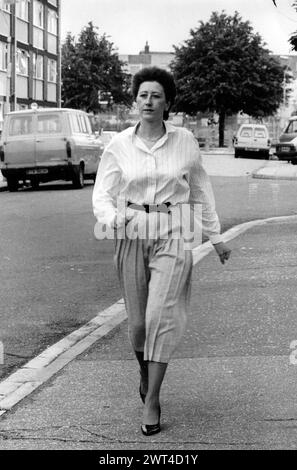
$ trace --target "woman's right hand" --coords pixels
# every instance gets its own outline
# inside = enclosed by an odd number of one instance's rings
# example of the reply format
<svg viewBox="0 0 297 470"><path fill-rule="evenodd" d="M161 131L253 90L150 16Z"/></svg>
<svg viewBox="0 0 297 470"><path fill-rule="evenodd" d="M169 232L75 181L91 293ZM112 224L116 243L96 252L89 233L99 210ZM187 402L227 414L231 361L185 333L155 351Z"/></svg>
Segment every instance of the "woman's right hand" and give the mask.
<svg viewBox="0 0 297 470"><path fill-rule="evenodd" d="M134 216L134 211L130 210L132 209L128 209L125 211L125 215L123 218L121 215L119 216L116 214L112 223L112 227L113 229L117 229L127 225Z"/></svg>

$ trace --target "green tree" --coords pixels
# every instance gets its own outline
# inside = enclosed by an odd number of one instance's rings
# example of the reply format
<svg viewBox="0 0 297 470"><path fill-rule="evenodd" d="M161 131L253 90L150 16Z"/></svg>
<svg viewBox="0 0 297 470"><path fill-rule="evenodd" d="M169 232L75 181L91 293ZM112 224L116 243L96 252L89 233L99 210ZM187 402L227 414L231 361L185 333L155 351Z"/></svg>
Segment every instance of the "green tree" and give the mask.
<svg viewBox="0 0 297 470"><path fill-rule="evenodd" d="M269 55L269 50L265 48L259 33L254 33L250 21L243 21L238 12L229 17L224 11L220 13L213 12L209 21L205 23L201 21L199 28L190 30L190 38L180 47L175 47L175 59L172 65L172 70L176 78L178 93L175 110L194 115L198 112L216 112L219 116L219 145L224 146L224 132L226 116L242 111L254 117L261 118L275 112L281 103L283 96L283 67Z"/></svg>
<svg viewBox="0 0 297 470"><path fill-rule="evenodd" d="M108 40L104 33L100 38L92 22L89 22L87 27L82 30L76 43L69 32L62 48L62 97L64 107L73 107L95 112L101 111L102 106L99 101L99 95L108 101L107 106L111 106L114 104L123 104L129 106L131 103L131 96L129 92L130 80L130 76L123 71L123 65L113 47L113 43Z"/></svg>
<svg viewBox="0 0 297 470"><path fill-rule="evenodd" d="M75 42L74 36L68 33L65 41L62 46L62 88L62 99L64 107L68 107L79 108L79 98L80 92L79 87L78 89L79 84L77 80L77 58Z"/></svg>

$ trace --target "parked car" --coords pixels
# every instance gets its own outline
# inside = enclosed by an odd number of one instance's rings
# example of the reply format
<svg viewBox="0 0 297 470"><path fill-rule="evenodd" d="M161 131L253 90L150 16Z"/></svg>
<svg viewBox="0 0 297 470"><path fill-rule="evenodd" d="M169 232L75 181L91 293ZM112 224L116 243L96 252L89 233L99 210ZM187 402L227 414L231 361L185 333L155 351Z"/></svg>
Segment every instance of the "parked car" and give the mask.
<svg viewBox="0 0 297 470"><path fill-rule="evenodd" d="M297 116L292 116L289 120L289 122L280 136L279 141L276 145L276 149L275 153L279 160L283 160L288 161L295 165L297 164Z"/></svg>
<svg viewBox="0 0 297 470"><path fill-rule="evenodd" d="M34 109L11 112L6 115L4 121L2 139L0 149L0 169L7 182L8 189L15 192L18 188L20 180L30 180L32 187L37 187L40 183L60 179L72 181L74 188L83 188L85 178L95 179L98 166L104 147L103 142L92 133L88 114L79 110L63 108L47 108L45 109Z"/></svg>
<svg viewBox="0 0 297 470"><path fill-rule="evenodd" d="M261 157L267 159L269 159L271 145L271 141L269 135L268 130L266 126L261 124L244 124L240 126L240 127L236 135L233 140L233 143L235 151L235 159L242 156L255 157Z"/></svg>

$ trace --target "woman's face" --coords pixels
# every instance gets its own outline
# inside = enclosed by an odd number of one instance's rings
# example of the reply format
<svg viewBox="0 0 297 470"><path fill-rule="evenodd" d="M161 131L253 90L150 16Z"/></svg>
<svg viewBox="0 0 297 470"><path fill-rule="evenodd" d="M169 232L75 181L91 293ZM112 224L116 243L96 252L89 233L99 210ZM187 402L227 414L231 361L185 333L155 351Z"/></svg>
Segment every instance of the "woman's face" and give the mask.
<svg viewBox="0 0 297 470"><path fill-rule="evenodd" d="M136 100L137 105L140 116L141 119L148 122L152 122L163 121L163 112L169 109L170 103L166 101L166 98L163 86L159 83L155 81L142 82L139 88Z"/></svg>

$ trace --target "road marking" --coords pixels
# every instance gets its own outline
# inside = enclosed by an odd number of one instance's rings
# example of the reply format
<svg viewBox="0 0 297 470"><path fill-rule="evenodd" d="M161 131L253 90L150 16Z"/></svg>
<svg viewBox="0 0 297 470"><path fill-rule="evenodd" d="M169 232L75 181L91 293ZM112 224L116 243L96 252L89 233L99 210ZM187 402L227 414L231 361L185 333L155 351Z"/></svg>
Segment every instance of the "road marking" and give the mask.
<svg viewBox="0 0 297 470"><path fill-rule="evenodd" d="M108 334L111 330L124 321L127 317L123 300L120 300L101 312L87 323L44 351L39 355L31 360L22 367L0 383L0 417L22 400L43 384L50 378L97 341ZM295 216L285 216L260 219L244 223L231 228L223 234L223 240L227 242L235 238L239 235L256 226L274 223L285 222L297 222L297 215ZM193 250L193 260L194 266L212 251L213 247L209 241L198 247Z"/></svg>

